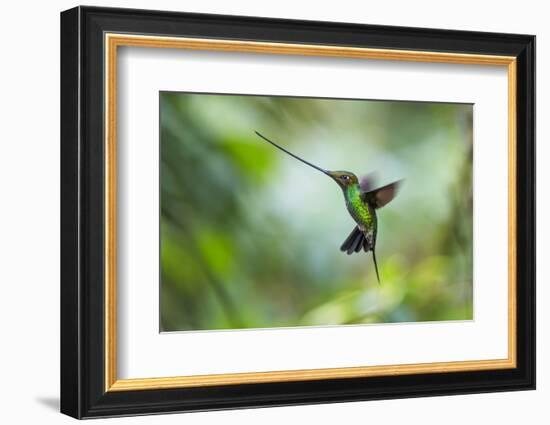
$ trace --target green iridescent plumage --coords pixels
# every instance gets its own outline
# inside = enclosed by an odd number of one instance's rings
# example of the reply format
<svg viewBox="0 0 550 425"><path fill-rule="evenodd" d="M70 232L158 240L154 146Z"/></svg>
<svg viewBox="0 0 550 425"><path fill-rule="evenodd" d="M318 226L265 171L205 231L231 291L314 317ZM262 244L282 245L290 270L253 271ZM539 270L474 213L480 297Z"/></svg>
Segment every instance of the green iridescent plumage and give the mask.
<svg viewBox="0 0 550 425"><path fill-rule="evenodd" d="M366 252L372 251L373 259L378 282L380 281L375 252L377 229L377 217L376 210L391 201L396 194L399 182L395 182L373 190L371 179L368 175L359 180L355 174L347 171L331 171L325 170L301 158L278 145L256 131L258 136L289 155L311 167L329 176L341 187L345 200L348 212L357 224L340 248L349 255L362 249Z"/></svg>

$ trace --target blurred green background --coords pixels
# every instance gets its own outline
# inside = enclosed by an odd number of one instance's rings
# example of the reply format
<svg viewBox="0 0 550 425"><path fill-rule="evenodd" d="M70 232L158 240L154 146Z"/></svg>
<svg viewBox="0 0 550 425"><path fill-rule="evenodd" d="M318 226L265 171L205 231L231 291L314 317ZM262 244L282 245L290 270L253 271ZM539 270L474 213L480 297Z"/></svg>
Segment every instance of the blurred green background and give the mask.
<svg viewBox="0 0 550 425"><path fill-rule="evenodd" d="M458 104L195 94L160 92L161 149L161 331L168 331L453 320L472 319L472 105ZM358 175L376 171L380 185L405 178L397 197L378 212L379 229L376 251L382 284L377 284L371 253L347 256L338 249L355 224L346 210L341 190L331 179L275 149L254 134L256 130L324 169L351 171Z"/></svg>

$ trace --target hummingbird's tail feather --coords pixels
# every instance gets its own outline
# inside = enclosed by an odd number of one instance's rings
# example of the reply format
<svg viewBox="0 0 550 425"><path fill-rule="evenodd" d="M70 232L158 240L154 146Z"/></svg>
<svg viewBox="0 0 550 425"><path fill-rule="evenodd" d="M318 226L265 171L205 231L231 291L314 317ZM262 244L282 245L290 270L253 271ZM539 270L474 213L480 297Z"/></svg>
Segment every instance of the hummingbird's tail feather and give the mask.
<svg viewBox="0 0 550 425"><path fill-rule="evenodd" d="M349 235L343 243L340 248L341 251L346 252L349 256L354 252L359 252L364 245L365 239L363 232L356 226Z"/></svg>
<svg viewBox="0 0 550 425"><path fill-rule="evenodd" d="M376 258L375 252L375 248L373 245L372 250L373 261L376 273L378 283L380 284L380 280L378 268Z"/></svg>
<svg viewBox="0 0 550 425"><path fill-rule="evenodd" d="M356 238L353 245L348 249L347 254L350 255L354 252L358 252L362 249L364 238L365 240L364 235L360 231L360 235L356 236Z"/></svg>
<svg viewBox="0 0 550 425"><path fill-rule="evenodd" d="M345 240L341 246L340 249L342 251L347 251L350 246L355 240L356 237L359 232L359 230L357 226L356 226Z"/></svg>
<svg viewBox="0 0 550 425"><path fill-rule="evenodd" d="M372 251L373 260L377 278L379 284L380 280L375 251L375 248L371 240L367 239L362 231L356 226L349 235L343 243L340 248L341 251L346 252L349 256L354 252L360 252L362 248L365 252Z"/></svg>

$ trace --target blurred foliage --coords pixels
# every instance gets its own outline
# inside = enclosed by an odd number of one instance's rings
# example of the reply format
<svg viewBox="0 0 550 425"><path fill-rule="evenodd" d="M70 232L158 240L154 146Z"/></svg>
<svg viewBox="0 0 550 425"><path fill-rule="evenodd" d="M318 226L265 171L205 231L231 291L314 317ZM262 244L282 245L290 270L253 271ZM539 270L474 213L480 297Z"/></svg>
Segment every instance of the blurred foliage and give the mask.
<svg viewBox="0 0 550 425"><path fill-rule="evenodd" d="M381 101L336 100L280 97L215 95L162 92L160 96L161 144L161 327L162 331L297 326L472 319L472 105L457 104ZM376 170L380 185L402 178L406 179L396 199L379 211L377 254L382 284L376 282L371 254L344 255L338 248L355 225L345 208L342 193L334 181L278 151L254 135L255 129L325 169L352 171L359 175Z"/></svg>

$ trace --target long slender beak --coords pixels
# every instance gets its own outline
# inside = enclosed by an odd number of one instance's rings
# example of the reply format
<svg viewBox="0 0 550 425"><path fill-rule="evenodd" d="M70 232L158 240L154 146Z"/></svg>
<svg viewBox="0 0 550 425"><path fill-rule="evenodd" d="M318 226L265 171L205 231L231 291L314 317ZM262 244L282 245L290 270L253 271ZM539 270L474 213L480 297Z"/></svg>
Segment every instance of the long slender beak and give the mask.
<svg viewBox="0 0 550 425"><path fill-rule="evenodd" d="M332 177L329 171L323 169L305 160L294 154L270 140L261 134L259 132L255 131L256 134L263 139L280 150L311 167L323 173Z"/></svg>

